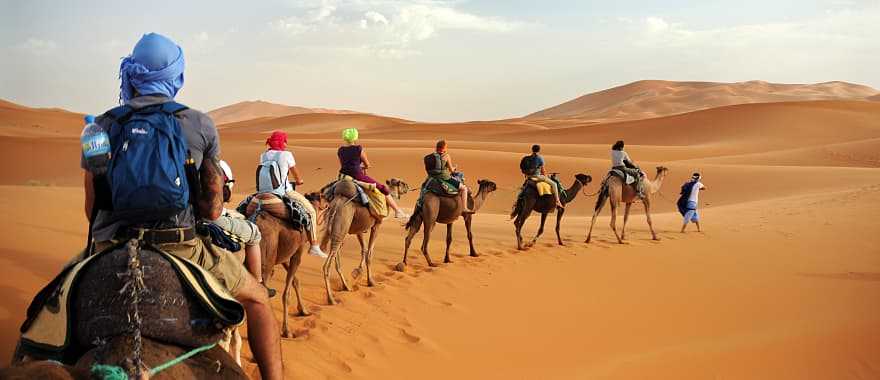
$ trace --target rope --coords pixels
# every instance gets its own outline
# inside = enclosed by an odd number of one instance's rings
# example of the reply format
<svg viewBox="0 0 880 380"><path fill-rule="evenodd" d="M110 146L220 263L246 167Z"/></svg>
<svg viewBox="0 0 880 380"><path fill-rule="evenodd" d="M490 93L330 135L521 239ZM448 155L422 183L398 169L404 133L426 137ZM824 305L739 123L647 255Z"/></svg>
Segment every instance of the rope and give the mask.
<svg viewBox="0 0 880 380"><path fill-rule="evenodd" d="M123 368L112 365L108 365L96 364L91 367L91 374L98 378L105 380L126 380L130 379L128 375ZM217 343L212 343L194 349L167 362L153 368L148 371L149 376L152 377L165 370L179 364L188 359L202 352L206 351L215 347Z"/></svg>
<svg viewBox="0 0 880 380"><path fill-rule="evenodd" d="M199 347L188 352L165 363L155 367L149 370L150 377L154 376L160 372L181 363L186 360L200 353L208 350L213 348L217 344L216 342L210 344Z"/></svg>

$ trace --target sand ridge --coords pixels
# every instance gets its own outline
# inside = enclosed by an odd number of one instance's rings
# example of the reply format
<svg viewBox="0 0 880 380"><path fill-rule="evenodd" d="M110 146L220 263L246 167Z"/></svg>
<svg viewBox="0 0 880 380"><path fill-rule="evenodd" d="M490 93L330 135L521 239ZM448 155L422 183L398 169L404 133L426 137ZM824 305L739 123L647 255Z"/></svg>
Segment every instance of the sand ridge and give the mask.
<svg viewBox="0 0 880 380"><path fill-rule="evenodd" d="M473 221L479 258L468 258L462 225L454 226L453 264L429 269L417 249L411 250L411 266L404 274L393 270L403 251L403 228L391 219L382 226L374 260L378 286L369 289L363 282L355 292L335 292L343 303L330 307L324 300L319 259L305 257L300 272L305 300L314 316L292 319L296 338L282 341L286 375L298 378L665 378L686 379L725 378L776 379L880 377L880 239L875 232L880 208L880 104L864 101L827 100L733 105L656 118L603 123L580 119L520 119L466 123L422 123L367 114L309 113L261 118L220 125L222 155L237 173L236 202L253 189L253 171L268 131L284 128L306 181L303 191L317 189L336 175L339 129L358 126L374 166L369 173L379 179L398 177L417 187L425 175L420 161L440 136L449 139L451 154L473 187L477 179L489 178L500 186ZM0 159L5 163L0 178L0 205L10 217L0 219L0 229L8 234L0 250L0 260L9 275L0 278L0 357L9 358L29 299L83 246L86 232L77 140L82 115L0 104ZM590 246L583 243L598 184L608 167L608 145L619 137L627 140L629 153L649 172L659 164L672 169L655 206L655 224L663 241L651 241L639 204L630 223L630 242L615 244L606 210L600 218ZM548 166L568 186L576 173L592 174L594 181L567 209L561 231L566 247L554 245L551 217L543 239L528 252L516 251L512 225L507 216L522 178L517 163L535 141L542 144ZM708 189L700 198L706 231L681 234L673 204L680 184L695 170L703 172ZM350 240L342 252L346 274L358 261L357 244ZM442 255L444 228L435 228L429 250L436 261ZM539 217L532 215L523 231L527 239L534 235ZM280 266L270 284L280 290L284 271ZM37 134L20 121L47 123ZM408 193L400 203L411 209L416 195ZM257 373L247 350L245 370ZM271 300L277 318L281 318L281 301Z"/></svg>

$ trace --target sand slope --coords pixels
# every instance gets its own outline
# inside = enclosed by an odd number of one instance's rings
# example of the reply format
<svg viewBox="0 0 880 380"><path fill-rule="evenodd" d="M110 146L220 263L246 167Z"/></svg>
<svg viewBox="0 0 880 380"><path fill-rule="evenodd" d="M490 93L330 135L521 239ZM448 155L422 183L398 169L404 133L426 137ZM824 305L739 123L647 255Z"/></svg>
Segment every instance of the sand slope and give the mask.
<svg viewBox="0 0 880 380"><path fill-rule="evenodd" d="M866 86L843 82L829 82L813 84L780 84L757 81L730 83L702 82L683 82L652 80L644 80L582 96L559 105L530 114L525 118L574 118L600 121L640 119L688 112L703 109L736 104L812 100L846 100L861 99L879 94L877 90Z"/></svg>
<svg viewBox="0 0 880 380"><path fill-rule="evenodd" d="M208 112L208 114L214 121L217 125L261 118L269 118L308 113L353 113L352 111L338 110L319 108L311 108L283 105L258 100L256 101L245 101L222 107Z"/></svg>
<svg viewBox="0 0 880 380"><path fill-rule="evenodd" d="M301 190L315 190L335 176L339 129L358 126L374 166L369 173L377 178L399 177L417 186L425 175L420 160L440 137L450 140L453 158L466 173L471 187L479 177L491 179L500 186L475 220L476 247L483 256L469 259L463 226L454 226L453 264L429 269L417 249L410 250L410 268L405 274L392 271L403 249L403 228L392 219L383 224L374 261L378 286L340 294L342 305L325 306L319 259L305 257L300 273L305 299L314 316L292 319L297 338L283 341L286 374L292 378L386 378L695 379L718 378L777 379L864 379L880 377L880 240L876 217L880 210L880 103L861 101L814 101L735 105L658 118L610 123L558 119L512 120L443 124L426 124L368 114L298 114L225 124L220 128L223 156L238 174L235 201L253 189L253 170L268 131L286 129L306 183ZM0 358L9 358L29 299L83 246L86 232L77 141L80 115L1 104L0 141L0 205L10 217L0 219L0 228L9 236L0 247L0 262L9 274L0 279ZM517 170L518 160L533 142L542 143L549 170L558 171L567 185L579 171L594 176L595 182L568 207L561 231L567 247L553 245L552 218L545 236L530 252L516 252L512 226L506 217L522 179ZM598 184L608 165L608 143L625 137L630 154L645 168L666 165L672 171L655 203L655 224L663 241L652 242L638 204L630 225L629 245L615 244L606 210L597 225L593 245L582 244ZM696 169L704 173L708 190L700 197L706 232L678 234L679 216L673 212L678 186ZM352 237L343 251L345 274L357 264L359 248ZM441 257L445 228L437 226L429 249L436 261ZM34 133L17 120L45 122L50 133ZM533 216L524 230L527 237L534 235L539 217ZM279 266L270 285L282 289L283 269ZM282 318L280 298L271 300L278 318ZM416 197L409 193L401 203L411 208ZM247 350L245 370L256 374Z"/></svg>

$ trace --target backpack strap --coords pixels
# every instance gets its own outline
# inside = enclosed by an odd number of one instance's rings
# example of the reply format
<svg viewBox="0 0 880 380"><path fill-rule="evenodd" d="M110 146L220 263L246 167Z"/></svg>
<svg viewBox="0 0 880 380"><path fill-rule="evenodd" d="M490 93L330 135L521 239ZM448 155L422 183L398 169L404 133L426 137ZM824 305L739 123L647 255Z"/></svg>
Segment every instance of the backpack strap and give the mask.
<svg viewBox="0 0 880 380"><path fill-rule="evenodd" d="M163 103L161 107L161 111L171 114L175 114L188 109L188 107L179 103L172 101L168 101L170 102Z"/></svg>
<svg viewBox="0 0 880 380"><path fill-rule="evenodd" d="M122 123L131 116L135 112L134 108L128 105L119 106L107 111L104 115L108 117L112 120L117 123Z"/></svg>

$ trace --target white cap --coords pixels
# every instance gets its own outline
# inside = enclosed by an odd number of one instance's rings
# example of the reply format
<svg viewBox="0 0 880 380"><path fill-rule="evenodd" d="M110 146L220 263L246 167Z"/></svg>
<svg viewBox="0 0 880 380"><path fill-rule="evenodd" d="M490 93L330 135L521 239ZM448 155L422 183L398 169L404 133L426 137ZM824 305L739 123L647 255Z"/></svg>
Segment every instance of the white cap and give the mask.
<svg viewBox="0 0 880 380"><path fill-rule="evenodd" d="M225 175L228 180L232 180L234 179L231 168L228 164L228 163L222 160L218 162Z"/></svg>

